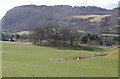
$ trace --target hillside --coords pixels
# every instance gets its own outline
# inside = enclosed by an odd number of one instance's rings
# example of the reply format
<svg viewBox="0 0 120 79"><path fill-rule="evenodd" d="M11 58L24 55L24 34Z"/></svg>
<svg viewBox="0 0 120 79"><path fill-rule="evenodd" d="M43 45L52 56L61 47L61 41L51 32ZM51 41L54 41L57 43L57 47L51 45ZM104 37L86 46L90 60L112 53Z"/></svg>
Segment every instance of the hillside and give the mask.
<svg viewBox="0 0 120 79"><path fill-rule="evenodd" d="M8 11L4 17L3 17L2 21L3 27L3 31L11 32L24 31L28 31L32 29L33 28L42 26L48 24L56 24L63 27L68 27L77 29L90 33L118 33L119 25L117 22L119 19L117 15L118 8L112 9L114 10L109 10L93 6L89 6L85 7L84 6L80 7L74 7L66 5L49 6L43 5L39 6L33 5L22 5L24 6L19 6L12 9Z"/></svg>

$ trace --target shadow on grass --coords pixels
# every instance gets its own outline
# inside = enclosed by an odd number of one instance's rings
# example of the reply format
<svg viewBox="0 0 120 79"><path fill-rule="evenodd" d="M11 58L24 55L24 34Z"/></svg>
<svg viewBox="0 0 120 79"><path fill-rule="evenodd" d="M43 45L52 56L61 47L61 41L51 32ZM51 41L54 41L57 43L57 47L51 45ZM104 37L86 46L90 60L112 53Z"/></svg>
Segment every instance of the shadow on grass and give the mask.
<svg viewBox="0 0 120 79"><path fill-rule="evenodd" d="M48 46L48 47L57 49L66 50L79 50L77 51L81 50L90 51L101 52L107 49L95 46L67 46L69 47L61 46Z"/></svg>

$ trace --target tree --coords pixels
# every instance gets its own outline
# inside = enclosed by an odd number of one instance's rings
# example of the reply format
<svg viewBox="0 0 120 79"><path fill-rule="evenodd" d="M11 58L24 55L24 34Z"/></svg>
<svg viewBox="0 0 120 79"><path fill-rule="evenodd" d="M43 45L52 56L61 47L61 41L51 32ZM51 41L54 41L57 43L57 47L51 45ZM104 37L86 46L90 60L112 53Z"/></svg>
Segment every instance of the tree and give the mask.
<svg viewBox="0 0 120 79"><path fill-rule="evenodd" d="M15 36L16 40L20 39L20 35L16 34Z"/></svg>
<svg viewBox="0 0 120 79"><path fill-rule="evenodd" d="M35 28L33 31L33 37L34 41L37 45L41 44L41 41L45 39L45 35L46 33L44 28L42 27L38 28Z"/></svg>

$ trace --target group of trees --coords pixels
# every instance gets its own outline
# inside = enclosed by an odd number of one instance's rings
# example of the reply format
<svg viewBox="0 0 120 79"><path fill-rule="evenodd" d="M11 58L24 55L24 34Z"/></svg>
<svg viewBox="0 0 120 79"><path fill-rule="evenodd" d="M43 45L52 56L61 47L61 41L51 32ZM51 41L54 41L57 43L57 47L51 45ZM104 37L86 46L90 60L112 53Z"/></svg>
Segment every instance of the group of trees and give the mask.
<svg viewBox="0 0 120 79"><path fill-rule="evenodd" d="M29 39L27 35L25 34L22 35L9 33L3 33L1 34L2 38L0 40L5 41L15 41L13 42L17 41Z"/></svg>
<svg viewBox="0 0 120 79"><path fill-rule="evenodd" d="M120 37L118 36L119 37L111 36L103 36L99 34L100 35L97 35L85 33L80 32L79 30L72 27L73 28L59 26L57 25L43 25L45 26L38 27L33 29L32 31L33 32L28 35L24 34L22 35L9 33L2 33L1 36L2 38L0 40L5 41L24 41L24 43L27 39L27 43L29 41L31 42L32 40L33 44L38 45L52 45L59 46L57 45L66 46L79 46L81 44L97 45L108 45L106 46L116 45L120 43Z"/></svg>
<svg viewBox="0 0 120 79"><path fill-rule="evenodd" d="M2 41L10 41L8 40L13 41L15 40L13 39L15 35L8 33L2 33Z"/></svg>
<svg viewBox="0 0 120 79"><path fill-rule="evenodd" d="M55 45L70 46L77 46L81 44L88 44L97 45L95 44L100 45L108 45L110 46L117 43L115 42L120 40L117 40L120 38L114 37L104 36L91 34L87 34L79 32L77 29L66 27L62 27L54 25L45 25L47 26L37 27L39 28L34 28L32 36L33 37L32 39L34 43L34 44L39 45Z"/></svg>
<svg viewBox="0 0 120 79"><path fill-rule="evenodd" d="M35 44L39 45L43 44L43 41L46 41L48 44L53 45L61 45L59 44L66 45L75 45L79 44L77 43L79 39L81 34L75 30L73 29L67 28L69 27L65 27L51 26L45 26L43 27L35 28L33 31L33 39Z"/></svg>

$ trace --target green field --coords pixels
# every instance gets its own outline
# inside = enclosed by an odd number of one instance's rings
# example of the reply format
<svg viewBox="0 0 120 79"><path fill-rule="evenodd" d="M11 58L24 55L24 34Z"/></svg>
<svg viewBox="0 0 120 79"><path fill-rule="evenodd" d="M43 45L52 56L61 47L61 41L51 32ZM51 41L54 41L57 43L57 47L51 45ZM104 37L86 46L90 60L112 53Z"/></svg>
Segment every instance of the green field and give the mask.
<svg viewBox="0 0 120 79"><path fill-rule="evenodd" d="M112 15L81 15L79 16L73 16L73 18L81 18L86 19L90 17L95 17L89 21L94 22L100 22L102 18L107 17Z"/></svg>
<svg viewBox="0 0 120 79"><path fill-rule="evenodd" d="M22 35L26 34L26 35L30 34L30 31L19 31L21 32L17 32L17 34Z"/></svg>
<svg viewBox="0 0 120 79"><path fill-rule="evenodd" d="M120 34L102 34L100 35L107 36L116 36L116 37L120 36Z"/></svg>
<svg viewBox="0 0 120 79"><path fill-rule="evenodd" d="M3 77L117 77L118 75L118 58L117 60L118 53L117 49L106 53L108 53L108 55L106 56L94 57L82 60L76 60L73 58L81 56L84 57L91 56L95 54L99 54L101 50L102 51L106 50L109 48L101 47L95 47L91 46L83 47L52 47L36 46L32 45L16 44L9 44L3 43L3 51L5 51L5 54L3 54ZM48 59L55 58L64 58L66 57L69 59L66 61L51 61ZM114 53L116 52L117 54Z"/></svg>

